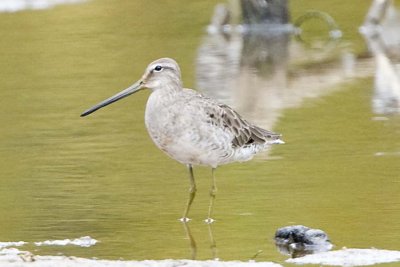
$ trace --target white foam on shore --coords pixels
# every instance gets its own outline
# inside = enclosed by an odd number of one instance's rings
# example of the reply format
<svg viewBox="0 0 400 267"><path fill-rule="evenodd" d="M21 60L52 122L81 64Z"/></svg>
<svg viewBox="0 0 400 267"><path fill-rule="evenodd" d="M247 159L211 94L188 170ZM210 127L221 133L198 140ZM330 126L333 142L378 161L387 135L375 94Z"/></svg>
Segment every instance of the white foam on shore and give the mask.
<svg viewBox="0 0 400 267"><path fill-rule="evenodd" d="M5 248L0 250L0 256L18 255L19 255L23 253L25 253L25 251L22 251L16 248Z"/></svg>
<svg viewBox="0 0 400 267"><path fill-rule="evenodd" d="M73 245L83 247L89 247L93 246L100 241L94 239L89 236L84 236L79 238L74 239L52 240L47 240L43 241L33 242L36 246L62 246ZM23 241L19 241L15 242L0 242L0 253L4 248L11 247L19 247L30 243Z"/></svg>
<svg viewBox="0 0 400 267"><path fill-rule="evenodd" d="M17 242L0 242L0 266L5 267L34 267L38 266L43 267L51 267L55 266L64 267L125 267L160 267L183 266L204 267L208 266L219 267L282 267L282 265L271 262L258 262L250 261L246 262L240 261L216 261L174 260L170 259L162 260L127 261L117 260L116 261L91 259L62 256L43 256L35 255L28 251L22 251L14 247L21 247L29 242L19 241ZM301 265L306 264L311 264L337 266L366 266L383 263L400 262L400 251L376 249L350 249L344 248L344 249L307 255L303 257L295 258L286 260L287 263L297 264ZM89 247L95 245L98 241L89 236L86 236L74 239L54 240L49 240L33 243L37 246L62 246L73 245L83 247Z"/></svg>
<svg viewBox="0 0 400 267"><path fill-rule="evenodd" d="M89 236L85 236L83 237L78 238L71 240L72 239L56 240L49 240L37 242L35 242L33 243L37 246L60 246L73 245L83 247L89 247L94 245L98 242L97 240L92 238Z"/></svg>
<svg viewBox="0 0 400 267"><path fill-rule="evenodd" d="M383 263L400 262L400 251L387 250L375 249L344 249L340 250L319 253L315 254L307 255L303 257L290 259L285 261L289 263L302 264L316 264L320 265L343 266L366 266Z"/></svg>
<svg viewBox="0 0 400 267"><path fill-rule="evenodd" d="M0 249L6 248L7 247L22 246L26 244L27 242L22 241L18 241L16 242L0 242Z"/></svg>
<svg viewBox="0 0 400 267"><path fill-rule="evenodd" d="M250 262L232 261L218 261L212 260L206 261L184 260L171 260L173 259L161 260L128 261L114 260L116 261L107 260L99 260L61 256L34 256L28 252L20 251L14 249L10 254L2 255L0 252L0 265L3 267L48 267L52 267L56 266L61 267L163 267L180 266L203 267L207 267L211 266L216 267L282 267L281 265L270 262L256 262L248 261Z"/></svg>
<svg viewBox="0 0 400 267"><path fill-rule="evenodd" d="M79 3L85 1L83 0L1 0L0 3L0 12L16 12L24 10L41 10L46 9L62 4L74 4Z"/></svg>
<svg viewBox="0 0 400 267"><path fill-rule="evenodd" d="M158 260L130 261L116 260L102 260L62 256L43 256L35 255L28 251L22 251L16 248L4 248L0 250L0 267L52 267L56 266L61 267L164 267L179 266L202 267L207 267L211 266L216 267L283 267L282 265L271 262L258 262L250 261L246 262L240 261L228 261L210 260L206 261L186 260L172 260L174 259ZM35 242L35 244L40 246L45 245L61 245L63 246L72 244L82 246L88 246L97 241L88 237L84 237L72 240L67 239L63 240L49 240L41 242ZM6 242L22 245L27 243L20 241L23 243L15 242Z"/></svg>

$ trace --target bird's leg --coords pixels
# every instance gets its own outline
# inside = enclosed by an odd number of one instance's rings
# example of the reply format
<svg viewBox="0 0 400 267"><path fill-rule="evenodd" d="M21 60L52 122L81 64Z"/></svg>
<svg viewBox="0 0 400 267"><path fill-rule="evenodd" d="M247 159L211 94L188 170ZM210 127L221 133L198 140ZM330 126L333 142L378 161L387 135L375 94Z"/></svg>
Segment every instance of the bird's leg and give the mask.
<svg viewBox="0 0 400 267"><path fill-rule="evenodd" d="M196 191L197 191L196 186L196 185L193 173L193 169L191 164L188 164L189 176L190 185L189 192L189 197L183 216L183 218L179 219L183 222L187 222L190 220L187 216L192 203L195 197Z"/></svg>
<svg viewBox="0 0 400 267"><path fill-rule="evenodd" d="M215 173L215 169L217 168L212 168L212 181L210 191L210 200L208 214L208 218L204 221L209 224L215 221L211 218L213 207L213 205L215 200L217 189L216 184Z"/></svg>

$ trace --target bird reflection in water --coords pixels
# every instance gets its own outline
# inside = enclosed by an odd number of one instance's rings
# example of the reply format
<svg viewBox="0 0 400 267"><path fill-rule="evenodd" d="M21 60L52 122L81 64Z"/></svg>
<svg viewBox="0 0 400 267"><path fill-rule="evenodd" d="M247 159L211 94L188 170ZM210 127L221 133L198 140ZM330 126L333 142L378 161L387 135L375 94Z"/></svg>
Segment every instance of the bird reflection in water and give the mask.
<svg viewBox="0 0 400 267"><path fill-rule="evenodd" d="M377 114L396 114L400 113L400 32L400 15L393 5L392 1L384 0L375 0L372 4L365 19L365 21L360 30L365 39L369 49L375 59L375 90L372 102L373 111Z"/></svg>
<svg viewBox="0 0 400 267"><path fill-rule="evenodd" d="M221 102L233 107L251 121L265 128L273 128L281 115L284 109L300 107L306 98L320 97L338 89L336 85L343 82L343 78L362 77L370 74L366 68L360 68L354 63L355 59L349 51L343 49L343 42L339 48L340 31L329 15L321 12L315 12L294 20L297 24L291 24L287 7L287 1L231 1L232 5L219 5L215 8L214 15L199 48L196 63L196 87L205 94ZM295 42L291 37L295 34L301 34L302 23L317 23L321 24L321 20L329 26L328 40L326 32L321 32L320 45L317 50L314 46L310 47L310 43L304 44L305 38L298 38ZM268 2L267 6L258 6L262 2ZM332 59L337 59L334 64Z"/></svg>
<svg viewBox="0 0 400 267"><path fill-rule="evenodd" d="M186 237L189 241L189 245L191 254L190 255L192 260L196 259L197 253L197 244L195 239L192 233L188 223L187 221L186 221L182 223L185 233ZM213 234L212 224L206 224L208 229L210 245L211 257L211 259L216 260L218 260L217 252L217 248L216 241Z"/></svg>
<svg viewBox="0 0 400 267"><path fill-rule="evenodd" d="M214 15L208 28L208 33L199 49L196 65L197 88L205 94L210 96L245 113L250 120L257 123L262 123L263 127L272 126L276 120L275 107L280 105L280 99L276 97L286 84L286 69L288 54L288 45L290 37L290 28L286 8L282 5L280 14L276 14L273 20L268 21L269 14L264 14L259 10L265 10L265 13L270 9L257 9L250 4L257 1L249 1L236 9L243 10L245 24L235 25L227 23L235 21L235 8L219 4L215 9ZM283 3L287 1L274 1ZM265 83L269 84L267 89ZM253 13L258 10L257 14Z"/></svg>

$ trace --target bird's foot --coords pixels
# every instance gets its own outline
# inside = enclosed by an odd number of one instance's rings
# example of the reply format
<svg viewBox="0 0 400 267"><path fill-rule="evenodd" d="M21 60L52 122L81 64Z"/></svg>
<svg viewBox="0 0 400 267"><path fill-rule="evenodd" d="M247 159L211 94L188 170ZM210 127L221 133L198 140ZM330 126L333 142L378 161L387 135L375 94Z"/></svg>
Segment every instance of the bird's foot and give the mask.
<svg viewBox="0 0 400 267"><path fill-rule="evenodd" d="M191 219L187 217L183 217L178 220L181 221L183 223L188 223Z"/></svg>
<svg viewBox="0 0 400 267"><path fill-rule="evenodd" d="M212 224L215 220L211 218L208 218L203 221L207 224Z"/></svg>

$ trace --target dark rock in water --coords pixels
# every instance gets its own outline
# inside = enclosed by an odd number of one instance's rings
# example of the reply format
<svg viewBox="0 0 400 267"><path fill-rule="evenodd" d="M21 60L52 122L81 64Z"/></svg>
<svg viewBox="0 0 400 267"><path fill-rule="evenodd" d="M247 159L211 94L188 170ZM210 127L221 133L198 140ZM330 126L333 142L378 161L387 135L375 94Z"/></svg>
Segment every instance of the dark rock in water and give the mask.
<svg viewBox="0 0 400 267"><path fill-rule="evenodd" d="M292 243L302 243L311 245L329 241L327 234L323 231L318 229L312 229L308 227L301 225L297 225L293 226L289 226L278 229L275 234L275 239L277 243L281 243L285 244Z"/></svg>
<svg viewBox="0 0 400 267"><path fill-rule="evenodd" d="M326 233L319 229L312 229L308 227L301 225L295 225L293 226L288 226L280 228L276 231L274 239L275 239L275 243L279 251L283 254L292 256L293 258L316 253L330 250L333 247Z"/></svg>

